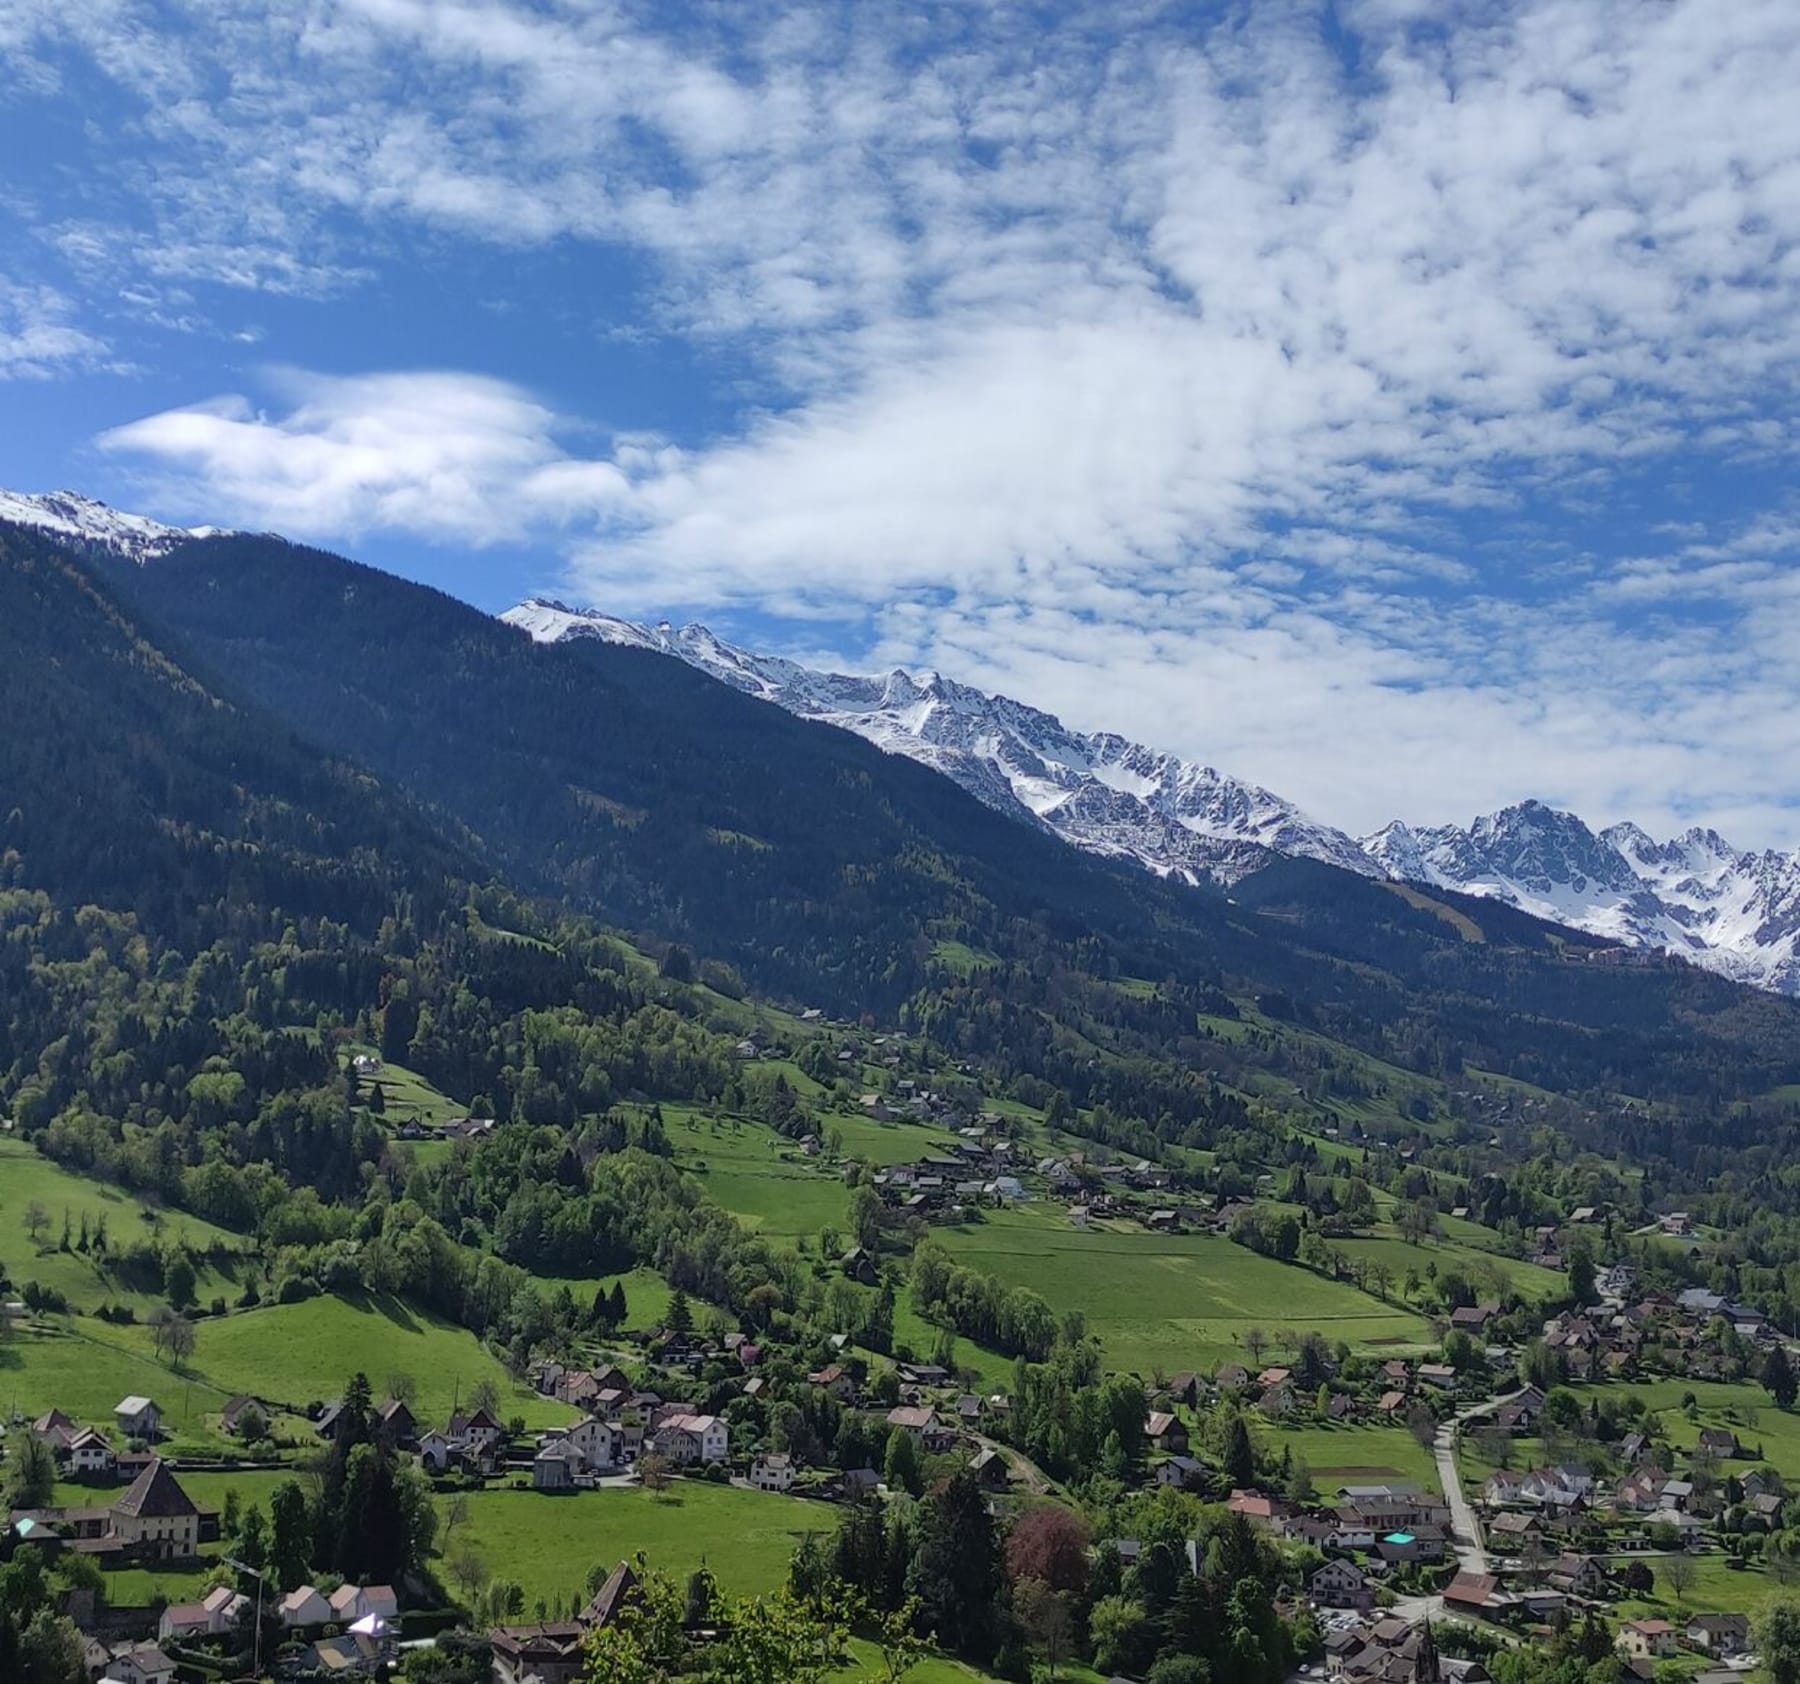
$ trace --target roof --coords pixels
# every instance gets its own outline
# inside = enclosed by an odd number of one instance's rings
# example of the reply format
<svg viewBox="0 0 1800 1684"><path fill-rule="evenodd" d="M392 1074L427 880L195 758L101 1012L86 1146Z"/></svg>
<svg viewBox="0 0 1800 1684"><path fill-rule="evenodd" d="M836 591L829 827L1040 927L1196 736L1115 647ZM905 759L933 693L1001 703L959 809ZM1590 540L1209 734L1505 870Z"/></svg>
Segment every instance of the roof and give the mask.
<svg viewBox="0 0 1800 1684"><path fill-rule="evenodd" d="M115 1407L113 1413L117 1415L134 1415L141 1414L156 1407L151 1399L143 1396L132 1395L124 1398Z"/></svg>
<svg viewBox="0 0 1800 1684"><path fill-rule="evenodd" d="M628 1562L620 1561L579 1616L584 1627L605 1627L636 1592L638 1583L637 1576Z"/></svg>
<svg viewBox="0 0 1800 1684"><path fill-rule="evenodd" d="M198 1515L198 1509L182 1488L161 1458L154 1458L113 1507L115 1512L135 1518L165 1518Z"/></svg>

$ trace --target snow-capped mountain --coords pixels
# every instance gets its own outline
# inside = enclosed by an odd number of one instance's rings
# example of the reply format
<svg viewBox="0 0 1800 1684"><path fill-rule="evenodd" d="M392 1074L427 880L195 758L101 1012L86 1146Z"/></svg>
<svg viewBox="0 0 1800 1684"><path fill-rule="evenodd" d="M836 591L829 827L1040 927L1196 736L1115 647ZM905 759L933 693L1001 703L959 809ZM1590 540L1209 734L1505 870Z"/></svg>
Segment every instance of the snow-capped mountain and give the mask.
<svg viewBox="0 0 1800 1684"><path fill-rule="evenodd" d="M1635 824L1619 824L1596 834L1576 816L1528 801L1460 827L1413 828L1396 821L1363 842L1366 852L1392 877L1505 901L1535 915L1626 944L1664 949L1738 980L1800 994L1800 853L1740 852L1711 830L1696 828L1669 842L1657 843Z"/></svg>
<svg viewBox="0 0 1800 1684"><path fill-rule="evenodd" d="M543 643L584 636L668 654L799 715L835 724L941 771L991 805L1094 852L1130 858L1161 874L1231 883L1278 854L1313 857L1355 872L1499 899L1534 915L1626 944L1666 950L1741 981L1800 994L1800 853L1745 853L1701 829L1660 845L1635 826L1619 825L1597 834L1577 817L1530 800L1460 827L1415 828L1397 821L1361 841L1320 822L1267 790L1111 734L1074 733L1051 715L933 674L862 677L824 672L731 646L703 627L647 626L534 598L502 616Z"/></svg>
<svg viewBox="0 0 1800 1684"><path fill-rule="evenodd" d="M190 539L212 535L222 529L210 527L187 529L169 526L143 516L126 513L70 490L31 495L0 490L0 520L38 529L67 544L114 554L141 563L160 558Z"/></svg>
<svg viewBox="0 0 1800 1684"><path fill-rule="evenodd" d="M1047 713L930 673L917 678L898 670L876 678L819 672L786 660L757 655L724 643L704 627L649 627L535 598L502 616L543 642L586 636L673 655L726 682L801 715L852 730L889 752L903 754L939 770L997 809L1044 827L1085 850L1130 858L1161 874L1228 882L1266 862L1270 853L1308 856L1369 875L1381 872L1351 837L1314 820L1271 792L1114 735L1076 733Z"/></svg>
<svg viewBox="0 0 1800 1684"><path fill-rule="evenodd" d="M1743 982L1800 995L1800 852L1742 851L1705 828L1660 843L1632 824L1595 832L1577 817L1530 800L1460 826L1414 827L1398 820L1360 840L1315 819L1266 789L1110 733L1080 734L1043 711L933 674L861 676L824 672L729 645L703 627L648 626L535 598L501 616L542 643L585 636L668 654L798 715L839 726L942 772L995 808L1092 852L1131 859L1158 874L1230 884L1280 854L1314 858L1354 872L1498 899L1537 916L1628 945L1666 950ZM148 563L220 528L176 528L67 491L36 495L0 491L0 520L34 528L78 548Z"/></svg>

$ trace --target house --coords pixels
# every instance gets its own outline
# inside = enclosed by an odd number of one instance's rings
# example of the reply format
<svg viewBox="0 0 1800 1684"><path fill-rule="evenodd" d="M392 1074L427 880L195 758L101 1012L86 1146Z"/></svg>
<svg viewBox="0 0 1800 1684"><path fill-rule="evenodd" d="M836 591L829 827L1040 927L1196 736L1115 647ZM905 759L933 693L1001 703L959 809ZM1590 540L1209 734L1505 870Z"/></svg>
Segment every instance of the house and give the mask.
<svg viewBox="0 0 1800 1684"><path fill-rule="evenodd" d="M439 1473L447 1469L455 1448L448 1436L441 1432L434 1430L421 1437L419 1451L421 1464Z"/></svg>
<svg viewBox="0 0 1800 1684"><path fill-rule="evenodd" d="M1458 1377L1456 1369L1449 1364L1424 1363L1419 1366L1418 1377L1424 1384L1440 1389L1450 1389L1455 1387Z"/></svg>
<svg viewBox="0 0 1800 1684"><path fill-rule="evenodd" d="M359 1586L346 1584L334 1591L328 1599L335 1623L350 1625L373 1616L382 1621L391 1622L397 1620L399 1612L396 1593L390 1585Z"/></svg>
<svg viewBox="0 0 1800 1684"><path fill-rule="evenodd" d="M448 1426L449 1437L478 1455L490 1452L505 1438L505 1428L486 1408L479 1408L468 1414L453 1414Z"/></svg>
<svg viewBox="0 0 1800 1684"><path fill-rule="evenodd" d="M653 1440L656 1451L678 1465L723 1462L728 1456L729 1428L722 1419L716 1416L678 1413L666 1418L656 1429Z"/></svg>
<svg viewBox="0 0 1800 1684"><path fill-rule="evenodd" d="M1291 1511L1285 1501L1253 1490L1235 1489L1229 1495L1226 1506L1230 1512L1241 1515L1251 1522L1271 1526L1287 1518Z"/></svg>
<svg viewBox="0 0 1800 1684"><path fill-rule="evenodd" d="M575 1485L573 1457L560 1441L553 1441L534 1455L532 1476L534 1489L553 1493L573 1490Z"/></svg>
<svg viewBox="0 0 1800 1684"><path fill-rule="evenodd" d="M1699 1432L1697 1449L1701 1452L1722 1459L1734 1459L1742 1454L1736 1432L1726 1428L1704 1428Z"/></svg>
<svg viewBox="0 0 1800 1684"><path fill-rule="evenodd" d="M1189 1447L1189 1435L1185 1426L1177 1416L1172 1413L1153 1411L1147 1415L1145 1426L1146 1437L1155 1449L1172 1454L1185 1454Z"/></svg>
<svg viewBox="0 0 1800 1684"><path fill-rule="evenodd" d="M1494 1606L1499 1598L1499 1581L1495 1575L1459 1571L1444 1590L1443 1595L1446 1605L1462 1610L1481 1612Z"/></svg>
<svg viewBox="0 0 1800 1684"><path fill-rule="evenodd" d="M1568 1594L1593 1598L1605 1595L1611 1587L1606 1567L1597 1558L1587 1555L1566 1555L1557 1559L1550 1568L1547 1576L1550 1586Z"/></svg>
<svg viewBox="0 0 1800 1684"><path fill-rule="evenodd" d="M867 1286L877 1285L878 1271L876 1260L866 1248L858 1245L850 1248L841 1256L840 1263L844 1274L849 1278Z"/></svg>
<svg viewBox="0 0 1800 1684"><path fill-rule="evenodd" d="M1750 1628L1747 1616L1740 1613L1710 1613L1691 1616L1684 1629L1684 1635L1690 1644L1715 1657L1722 1657L1744 1653L1750 1648Z"/></svg>
<svg viewBox="0 0 1800 1684"><path fill-rule="evenodd" d="M276 1614L282 1625L290 1630L324 1625L333 1622L333 1612L330 1602L312 1585L303 1584L282 1597L276 1607Z"/></svg>
<svg viewBox="0 0 1800 1684"><path fill-rule="evenodd" d="M848 1401L854 1396L856 1388L854 1378L842 1364L834 1362L807 1374L808 1383L823 1388L842 1401Z"/></svg>
<svg viewBox="0 0 1800 1684"><path fill-rule="evenodd" d="M1400 1413L1406 1406L1406 1394L1398 1390L1391 1390L1383 1393L1376 1403L1376 1412L1381 1415L1392 1416Z"/></svg>
<svg viewBox="0 0 1800 1684"><path fill-rule="evenodd" d="M1173 1400L1190 1408L1197 1406L1204 1391L1204 1385L1200 1376L1190 1370L1173 1375L1166 1389Z"/></svg>
<svg viewBox="0 0 1800 1684"><path fill-rule="evenodd" d="M164 1609L159 1621L157 1637L159 1642L182 1642L231 1631L249 1604L249 1599L227 1587L217 1587L200 1602L188 1604L172 1604Z"/></svg>
<svg viewBox="0 0 1800 1684"><path fill-rule="evenodd" d="M153 1441L161 1435L161 1412L157 1405L147 1397L132 1395L121 1400L115 1407L113 1412L119 1429L127 1438Z"/></svg>
<svg viewBox="0 0 1800 1684"><path fill-rule="evenodd" d="M111 1476L115 1471L117 1463L115 1454L109 1442L96 1430L90 1427L81 1429L70 1438L66 1451L67 1470L72 1475L78 1477Z"/></svg>
<svg viewBox="0 0 1800 1684"><path fill-rule="evenodd" d="M790 1455L778 1453L763 1453L754 1459L750 1472L750 1483L756 1490L786 1492L791 1489L794 1477L794 1466Z"/></svg>
<svg viewBox="0 0 1800 1684"><path fill-rule="evenodd" d="M259 1423L266 1428L269 1413L256 1397L245 1394L239 1394L229 1399L220 1412L221 1429L229 1436L240 1436L246 1428Z"/></svg>
<svg viewBox="0 0 1800 1684"><path fill-rule="evenodd" d="M1678 1629L1668 1621L1660 1619L1638 1619L1625 1622L1619 1630L1618 1647L1626 1656L1653 1659L1668 1657L1678 1653Z"/></svg>
<svg viewBox="0 0 1800 1684"><path fill-rule="evenodd" d="M587 1674L586 1638L591 1631L605 1628L638 1593L636 1574L622 1561L574 1620L494 1627L487 1633L491 1647L493 1684L576 1684Z"/></svg>
<svg viewBox="0 0 1800 1684"><path fill-rule="evenodd" d="M104 1673L109 1684L171 1684L176 1672L176 1663L156 1644L146 1642L119 1646L112 1651Z"/></svg>
<svg viewBox="0 0 1800 1684"><path fill-rule="evenodd" d="M127 1546L135 1546L140 1553L164 1560L191 1558L198 1552L200 1513L163 1460L155 1457L113 1506L109 1515L110 1533Z"/></svg>
<svg viewBox="0 0 1800 1684"><path fill-rule="evenodd" d="M1314 1573L1309 1583L1309 1594L1314 1605L1319 1608L1367 1611L1375 1605L1375 1591L1365 1575L1348 1561L1335 1560L1328 1562Z"/></svg>
<svg viewBox="0 0 1800 1684"><path fill-rule="evenodd" d="M1010 1481L1010 1471L1004 1457L991 1446L983 1446L972 1459L969 1466L979 1485L988 1490L1004 1490Z"/></svg>
<svg viewBox="0 0 1800 1684"><path fill-rule="evenodd" d="M377 1435L388 1445L395 1448L411 1448L418 1440L418 1427L413 1412L403 1400L388 1398L375 1411L374 1429Z"/></svg>
<svg viewBox="0 0 1800 1684"><path fill-rule="evenodd" d="M31 1435L43 1442L56 1454L61 1455L78 1429L74 1420L58 1409L52 1409L32 1422L30 1429Z"/></svg>
<svg viewBox="0 0 1800 1684"><path fill-rule="evenodd" d="M1205 1483L1206 1466L1198 1459L1190 1455L1183 1454L1172 1456L1159 1463L1154 1472L1156 1483L1163 1486L1187 1490L1196 1489Z"/></svg>
<svg viewBox="0 0 1800 1684"><path fill-rule="evenodd" d="M905 1430L916 1438L922 1438L934 1430L936 1422L935 1411L928 1406L898 1406L890 1410L886 1418L886 1425L891 1430L897 1428Z"/></svg>

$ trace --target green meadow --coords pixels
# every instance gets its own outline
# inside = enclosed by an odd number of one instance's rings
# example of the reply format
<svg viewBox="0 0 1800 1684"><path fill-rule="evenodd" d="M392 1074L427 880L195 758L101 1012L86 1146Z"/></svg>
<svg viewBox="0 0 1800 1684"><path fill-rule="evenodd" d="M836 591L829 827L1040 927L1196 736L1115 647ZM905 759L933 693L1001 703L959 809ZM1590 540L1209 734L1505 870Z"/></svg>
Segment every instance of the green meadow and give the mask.
<svg viewBox="0 0 1800 1684"><path fill-rule="evenodd" d="M133 1291L101 1271L97 1253L76 1250L84 1220L92 1236L103 1220L109 1252L147 1241L163 1249L180 1243L201 1251L221 1244L239 1251L250 1241L190 1215L164 1210L139 1195L65 1171L20 1140L0 1136L0 1262L17 1289L31 1280L60 1292L76 1310L91 1310L105 1303L128 1304L141 1315L161 1300L156 1295ZM203 1304L219 1294L234 1298L240 1288L231 1275L208 1267L197 1272L196 1296ZM47 1220L34 1242L26 1219L35 1205ZM60 1249L65 1226L71 1235L69 1251Z"/></svg>
<svg viewBox="0 0 1800 1684"><path fill-rule="evenodd" d="M991 1213L984 1222L933 1234L958 1260L1038 1292L1060 1312L1078 1310L1101 1340L1114 1367L1146 1375L1160 1370L1207 1369L1243 1357L1245 1331L1260 1327L1278 1351L1309 1330L1360 1349L1398 1353L1431 1344L1429 1324L1413 1312L1381 1302L1351 1286L1263 1257L1224 1238L1105 1229L1076 1230L1060 1209L1041 1205Z"/></svg>

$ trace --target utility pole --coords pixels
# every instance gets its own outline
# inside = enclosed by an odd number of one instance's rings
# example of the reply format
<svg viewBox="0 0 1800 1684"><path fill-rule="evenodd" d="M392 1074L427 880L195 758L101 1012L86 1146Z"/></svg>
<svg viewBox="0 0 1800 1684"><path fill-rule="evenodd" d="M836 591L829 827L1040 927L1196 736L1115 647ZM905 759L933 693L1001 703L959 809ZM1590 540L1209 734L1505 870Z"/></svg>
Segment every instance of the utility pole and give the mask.
<svg viewBox="0 0 1800 1684"><path fill-rule="evenodd" d="M255 1579L257 1583L257 1590L253 1647L253 1672L261 1677L261 1646L262 1632L261 1619L265 1575L263 1571L253 1568L233 1557L221 1556L221 1561L226 1565Z"/></svg>

